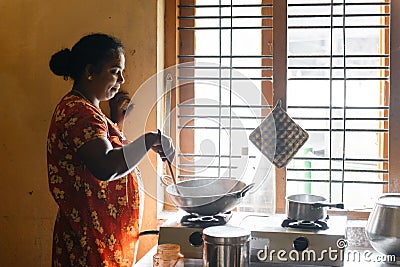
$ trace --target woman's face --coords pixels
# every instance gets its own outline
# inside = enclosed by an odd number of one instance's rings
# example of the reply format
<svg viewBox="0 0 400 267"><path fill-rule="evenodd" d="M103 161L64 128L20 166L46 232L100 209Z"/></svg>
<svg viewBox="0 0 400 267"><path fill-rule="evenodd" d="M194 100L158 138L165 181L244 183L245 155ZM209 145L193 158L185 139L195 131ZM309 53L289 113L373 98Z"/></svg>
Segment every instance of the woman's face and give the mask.
<svg viewBox="0 0 400 267"><path fill-rule="evenodd" d="M126 81L123 76L123 72L125 68L125 55L121 52L117 52L114 57L104 64L100 72L94 74L94 79L92 80L92 84L96 91L96 97L101 101L106 101L114 97L115 94L120 90L120 86Z"/></svg>

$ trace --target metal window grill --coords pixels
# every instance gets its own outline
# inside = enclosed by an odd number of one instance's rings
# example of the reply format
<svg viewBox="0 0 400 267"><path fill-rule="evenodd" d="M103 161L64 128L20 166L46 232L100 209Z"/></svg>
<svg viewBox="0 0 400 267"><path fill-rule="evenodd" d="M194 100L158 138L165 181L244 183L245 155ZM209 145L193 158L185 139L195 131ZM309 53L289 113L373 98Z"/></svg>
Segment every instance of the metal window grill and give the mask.
<svg viewBox="0 0 400 267"><path fill-rule="evenodd" d="M182 0L179 5L178 28L180 48L178 57L181 64L179 68L178 82L186 85L180 87L177 121L178 138L180 142L178 161L178 179L207 178L228 178L244 180L247 182L254 181L254 177L271 178L271 165L267 164L255 147L250 146L249 135L271 109L271 104L264 98L263 89L269 96L272 89L272 47L262 44L262 40L272 40L273 21L272 17L273 1L245 0ZM262 197L261 203L272 202L273 192Z"/></svg>
<svg viewBox="0 0 400 267"><path fill-rule="evenodd" d="M287 190L292 192L319 193L328 196L331 201L342 201L354 208L368 208L388 184L388 143L389 51L389 33L390 1L350 1L346 0L330 1L298 1L288 0L288 86L287 97L288 111L310 134L309 146L287 167ZM315 101L311 101L298 95L307 95ZM358 190L364 194L355 194ZM308 40L301 36L308 36Z"/></svg>
<svg viewBox="0 0 400 267"><path fill-rule="evenodd" d="M390 11L390 2L382 0L357 1L309 0L298 1L288 0L287 33L288 37L287 64L287 111L298 123L310 133L310 143L301 150L287 168L287 194L304 192L325 195L332 201L349 201L347 193L367 185L366 191L383 192L387 183L388 164L387 147L388 125L389 56L387 48ZM180 62L178 80L183 84L178 101L177 122L180 155L178 159L179 179L210 177L227 177L239 179L243 174L253 176L261 175L247 170L260 164L260 154L246 142L248 136L270 110L273 91L273 55L277 56L272 46L274 31L273 22L274 0L218 0L181 0L178 10L179 58ZM369 101L354 101L355 94L365 99L367 90L379 95ZM263 162L261 173L271 177L270 166ZM358 153L354 142L375 153ZM209 147L204 143L204 139L214 139L214 144ZM357 199L358 207L363 207L364 199ZM250 160L249 166L243 167L243 159ZM243 83L247 83L249 90L243 90ZM373 143L370 148L366 148L369 141ZM268 197L265 192L258 197ZM356 38L363 32L364 38ZM372 46L376 50L367 50ZM246 98L253 93L253 98Z"/></svg>

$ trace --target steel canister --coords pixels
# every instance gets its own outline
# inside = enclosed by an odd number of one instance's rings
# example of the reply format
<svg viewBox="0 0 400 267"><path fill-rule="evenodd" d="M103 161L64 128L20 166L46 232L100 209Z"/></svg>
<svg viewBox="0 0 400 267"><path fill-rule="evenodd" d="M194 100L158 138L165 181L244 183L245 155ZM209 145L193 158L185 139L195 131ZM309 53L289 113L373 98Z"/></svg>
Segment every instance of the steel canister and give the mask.
<svg viewBox="0 0 400 267"><path fill-rule="evenodd" d="M203 231L204 248L203 255L203 267L249 267L249 244L251 232L243 228L226 225L221 226L216 226L205 228Z"/></svg>

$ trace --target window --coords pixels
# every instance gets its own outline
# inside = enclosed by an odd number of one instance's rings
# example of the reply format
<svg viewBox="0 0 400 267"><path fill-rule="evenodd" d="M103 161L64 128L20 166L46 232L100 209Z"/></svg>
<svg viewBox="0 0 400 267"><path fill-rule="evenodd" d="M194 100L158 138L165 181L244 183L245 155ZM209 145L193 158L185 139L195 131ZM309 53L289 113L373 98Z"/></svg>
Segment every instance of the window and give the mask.
<svg viewBox="0 0 400 267"><path fill-rule="evenodd" d="M248 0L182 0L177 3L178 9L177 32L178 46L169 50L177 53L179 87L176 94L177 110L177 147L180 152L177 162L178 179L209 177L229 177L257 183L257 190L249 195L241 209L265 212L284 212L284 198L285 194L308 193L322 195L333 201L344 201L346 207L352 209L370 208L374 200L383 192L398 191L396 179L389 170L396 171L389 163L389 98L390 86L397 86L397 82L389 81L389 32L390 12L394 12L388 0L351 1L311 0L296 1ZM278 99L283 100L288 112L311 135L309 140L285 169L275 169L248 140L248 136L269 112ZM392 100L390 112L398 109ZM369 194L353 194L360 190Z"/></svg>
<svg viewBox="0 0 400 267"><path fill-rule="evenodd" d="M310 133L310 138L304 148L287 168L287 194L306 193L323 195L334 202L345 202L347 208L354 209L370 208L383 191L387 191L388 179L388 142L389 58L389 27L390 3L383 1L323 1L300 1L288 0L288 65L287 104L288 112ZM364 194L353 194L359 190Z"/></svg>

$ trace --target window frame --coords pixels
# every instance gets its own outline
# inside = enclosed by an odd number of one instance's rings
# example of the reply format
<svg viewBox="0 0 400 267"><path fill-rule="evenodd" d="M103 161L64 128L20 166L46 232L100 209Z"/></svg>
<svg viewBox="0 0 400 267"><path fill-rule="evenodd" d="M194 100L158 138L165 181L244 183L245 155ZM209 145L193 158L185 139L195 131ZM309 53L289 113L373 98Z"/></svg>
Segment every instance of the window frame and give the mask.
<svg viewBox="0 0 400 267"><path fill-rule="evenodd" d="M400 80L395 78L393 74L398 73L400 69L400 53L396 53L396 47L400 49L400 2L392 1L391 6L390 29L390 75L389 79L390 83L389 114L389 136L387 142L389 142L389 181L386 191L390 193L396 192L400 192L400 162L392 159L400 159L400 150L394 148L400 147L400 136L395 135L400 131L400 120L390 119L395 118L400 114ZM280 33L274 35L273 44L274 49L273 51L274 65L273 69L274 85L274 90L272 98L273 106L279 98L282 102L282 106L286 107L287 61L287 0L273 0L274 8L274 32L278 31ZM189 5L194 4L195 0L165 0L165 26L164 33L167 38L165 38L165 51L164 55L165 65L165 69L180 63L177 55L184 49L188 49L182 47L178 32L178 16L179 10L178 5L183 3ZM286 205L285 201L286 191L286 169L275 168L275 213L285 213ZM351 219L366 219L369 215L369 211L348 211L344 212L333 212L336 214L345 214ZM189 95L182 95L178 87L177 90L173 90L172 96L180 101L192 97L189 89L184 91ZM188 151L194 147L193 142L187 140L194 140L188 136L179 140L185 140ZM184 37L194 44L193 40L193 36L188 35ZM171 209L171 205L164 205L165 210ZM172 102L173 109L177 102ZM175 136L175 129L170 135ZM176 146L183 147L181 143Z"/></svg>
<svg viewBox="0 0 400 267"><path fill-rule="evenodd" d="M400 55L399 51L400 45L400 1L392 1L391 4L390 38L390 92L389 127L389 185L388 192L392 193L396 192L400 192L400 160L400 152L398 148L400 145L400 127L400 120L394 119L400 115L400 80L394 75L400 72Z"/></svg>

